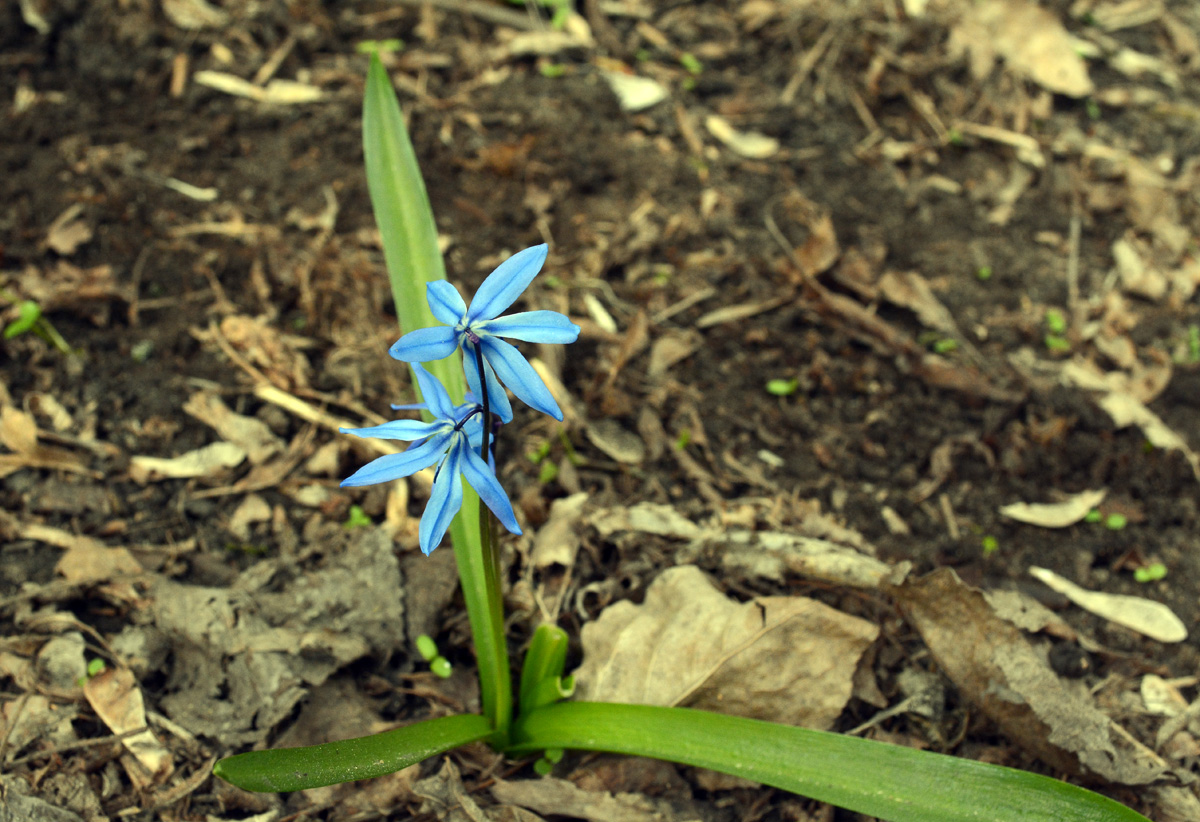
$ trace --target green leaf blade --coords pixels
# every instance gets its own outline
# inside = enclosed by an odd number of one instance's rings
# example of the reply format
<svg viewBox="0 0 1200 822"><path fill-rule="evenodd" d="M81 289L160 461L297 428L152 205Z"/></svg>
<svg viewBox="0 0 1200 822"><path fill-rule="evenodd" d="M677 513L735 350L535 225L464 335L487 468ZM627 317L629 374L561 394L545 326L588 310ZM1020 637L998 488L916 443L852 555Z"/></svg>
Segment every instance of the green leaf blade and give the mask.
<svg viewBox="0 0 1200 822"><path fill-rule="evenodd" d="M491 723L481 715L453 715L424 721L378 734L314 746L249 752L219 760L213 770L215 775L236 786L250 791L267 792L300 790L385 775L456 747L487 738L493 733Z"/></svg>
<svg viewBox="0 0 1200 822"><path fill-rule="evenodd" d="M552 748L604 751L656 758L725 772L894 822L1149 822L1143 816L1117 802L1069 783L1014 769L837 734L683 708L576 702L547 705L519 718L513 727L508 754L533 753Z"/></svg>

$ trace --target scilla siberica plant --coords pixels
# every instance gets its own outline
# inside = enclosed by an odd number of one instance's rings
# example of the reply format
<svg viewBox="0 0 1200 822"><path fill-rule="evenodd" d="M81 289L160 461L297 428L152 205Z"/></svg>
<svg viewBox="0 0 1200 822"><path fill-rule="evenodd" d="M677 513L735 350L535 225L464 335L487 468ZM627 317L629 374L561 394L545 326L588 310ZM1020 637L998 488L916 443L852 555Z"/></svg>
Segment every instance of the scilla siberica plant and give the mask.
<svg viewBox="0 0 1200 822"><path fill-rule="evenodd" d="M348 486L385 482L436 465L433 488L419 527L421 549L428 555L450 533L470 622L480 680L482 712L428 719L372 736L308 747L249 752L218 761L213 772L237 786L256 791L291 791L387 774L464 744L482 741L512 757L543 753L534 768L543 773L566 749L604 751L652 757L729 773L887 820L945 822L1022 820L1048 822L1148 822L1145 817L1108 798L1055 779L1018 770L838 734L684 708L565 701L572 693L571 677L563 677L568 637L554 624L539 625L524 659L515 702L505 634L497 534L483 505L513 534L521 529L494 471L490 445L493 412L504 423L513 417L505 387L525 404L561 420L557 403L520 352L504 339L540 343L574 342L580 329L559 313L538 310L502 316L527 287L546 260L547 246L535 246L513 255L488 276L468 306L445 278L427 195L388 74L377 56L371 57L363 119L367 176L403 335L391 349L392 357L409 363L425 403L405 408L421 408L426 420L399 420L345 433L412 441L407 451L374 460L343 482Z"/></svg>

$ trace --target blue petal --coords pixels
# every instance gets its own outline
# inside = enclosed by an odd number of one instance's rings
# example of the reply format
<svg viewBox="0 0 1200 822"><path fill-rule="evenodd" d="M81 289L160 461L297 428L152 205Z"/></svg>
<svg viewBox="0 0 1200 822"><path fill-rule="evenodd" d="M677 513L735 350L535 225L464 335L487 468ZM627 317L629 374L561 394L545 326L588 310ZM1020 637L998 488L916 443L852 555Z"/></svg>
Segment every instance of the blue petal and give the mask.
<svg viewBox="0 0 1200 822"><path fill-rule="evenodd" d="M464 449L463 454L462 470L468 482L505 527L513 534L521 534L522 532L517 522L510 501L491 468L487 465L476 452Z"/></svg>
<svg viewBox="0 0 1200 822"><path fill-rule="evenodd" d="M352 475L341 482L341 487L352 487L382 483L411 475L436 463L445 452L452 434L448 431L444 434L436 435L418 445L410 447L402 453L382 456L365 465Z"/></svg>
<svg viewBox="0 0 1200 822"><path fill-rule="evenodd" d="M572 322L564 315L556 311L540 310L539 311L521 312L476 324L473 329L479 332L484 332L500 337L511 338L527 342L549 344L565 344L575 342L580 332L580 327Z"/></svg>
<svg viewBox="0 0 1200 822"><path fill-rule="evenodd" d="M449 326L454 326L467 314L467 307L460 294L452 284L445 280L437 280L427 284L427 300L434 317Z"/></svg>
<svg viewBox="0 0 1200 822"><path fill-rule="evenodd" d="M340 433L358 436L407 441L417 440L432 435L438 428L443 427L445 423L428 423L416 420L395 420L377 426L358 428L339 428Z"/></svg>
<svg viewBox="0 0 1200 822"><path fill-rule="evenodd" d="M418 329L402 336L389 350L389 354L395 359L406 362L425 362L442 359L452 353L458 345L454 328L442 326L440 327Z"/></svg>
<svg viewBox="0 0 1200 822"><path fill-rule="evenodd" d="M445 460L441 465L433 485L431 495L419 524L419 543L423 553L428 556L441 542L451 522L462 506L463 494L460 474L461 470L461 449L451 448Z"/></svg>
<svg viewBox="0 0 1200 822"><path fill-rule="evenodd" d="M560 421L563 419L562 413L550 392L536 372L515 347L495 337L489 336L481 339L486 363L494 369L497 376L518 398L535 409L547 414Z"/></svg>
<svg viewBox="0 0 1200 822"><path fill-rule="evenodd" d="M412 366L422 397L426 402L430 411L435 417L452 422L456 422L454 414L455 408L446 390L439 380L431 374L420 364L414 363Z"/></svg>
<svg viewBox="0 0 1200 822"><path fill-rule="evenodd" d="M488 388L488 394L490 409L503 423L511 422L513 417L512 407L506 392L497 379L495 373L485 358L485 369ZM476 391L479 387L479 374L473 348L464 348L463 365L468 384Z"/></svg>
<svg viewBox="0 0 1200 822"><path fill-rule="evenodd" d="M483 282L473 298L467 315L470 322L493 319L511 306L541 269L548 253L548 245L542 244L521 251L501 263Z"/></svg>

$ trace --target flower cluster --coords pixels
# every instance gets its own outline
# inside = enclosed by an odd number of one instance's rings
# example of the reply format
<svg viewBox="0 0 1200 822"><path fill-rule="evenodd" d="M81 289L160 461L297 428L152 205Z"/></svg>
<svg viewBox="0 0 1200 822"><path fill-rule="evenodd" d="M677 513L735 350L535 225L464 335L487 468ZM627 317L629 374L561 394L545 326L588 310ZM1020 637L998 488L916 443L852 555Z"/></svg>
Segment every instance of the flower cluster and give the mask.
<svg viewBox="0 0 1200 822"><path fill-rule="evenodd" d="M427 556L437 547L462 504L462 475L510 533L521 533L509 499L497 479L489 456L486 460L477 450L483 448L487 413L495 413L503 423L511 421L513 413L505 387L526 404L561 421L562 414L550 391L518 349L503 338L535 343L571 343L577 339L580 329L561 313L546 310L522 312L500 317L532 282L546 260L548 248L545 244L525 249L506 260L485 279L468 307L453 285L443 279L427 284L427 297L431 311L444 326L415 330L402 336L388 351L393 358L412 364L425 404L403 408L428 408L435 421L397 420L368 428L340 429L343 433L413 442L404 453L383 456L367 464L341 483L342 487L376 484L408 476L437 464L431 496L420 522L418 542ZM470 390L465 403L455 406L443 385L419 364L444 358L461 349L464 372Z"/></svg>

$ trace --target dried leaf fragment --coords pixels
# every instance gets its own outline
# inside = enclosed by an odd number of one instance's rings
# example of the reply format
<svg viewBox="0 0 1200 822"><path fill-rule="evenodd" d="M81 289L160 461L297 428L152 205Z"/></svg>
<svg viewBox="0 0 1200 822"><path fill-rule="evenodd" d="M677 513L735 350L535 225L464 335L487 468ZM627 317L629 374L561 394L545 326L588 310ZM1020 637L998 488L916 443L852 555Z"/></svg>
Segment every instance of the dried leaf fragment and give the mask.
<svg viewBox="0 0 1200 822"><path fill-rule="evenodd" d="M1187 629L1183 622L1164 604L1144 598L1090 591L1080 587L1050 570L1034 566L1029 569L1030 575L1065 596L1078 606L1096 615L1161 642L1170 643L1181 642L1187 638Z"/></svg>
<svg viewBox="0 0 1200 822"><path fill-rule="evenodd" d="M1015 626L996 615L981 591L964 584L951 569L943 569L918 579L910 578L890 591L907 619L918 630L936 661L965 697L1001 728L1002 732L1026 750L1060 770L1076 774L1095 774L1112 782L1132 785L1149 783L1161 774L1162 761L1136 743L1095 706L1086 689L1075 689L1061 680Z"/></svg>
<svg viewBox="0 0 1200 822"><path fill-rule="evenodd" d="M130 475L136 481L142 483L152 480L190 478L213 476L238 465L246 458L246 451L241 446L228 442L217 442L172 458L162 458L146 456L133 456L130 461Z"/></svg>
<svg viewBox="0 0 1200 822"><path fill-rule="evenodd" d="M126 668L108 670L88 680L84 687L84 694L96 713L115 734L122 734L144 728L143 732L124 738L122 743L148 772L157 777L166 777L173 769L170 752L163 747L148 728L142 695L132 672Z"/></svg>
<svg viewBox="0 0 1200 822"><path fill-rule="evenodd" d="M762 597L740 605L719 593L695 565L668 569L651 585L641 606L625 601L613 605L583 629L584 662L575 673L579 698L639 704L683 705L816 728L830 728L851 695L856 661L879 634L876 626L804 597Z"/></svg>
<svg viewBox="0 0 1200 822"><path fill-rule="evenodd" d="M1104 498L1107 492L1105 488L1078 493L1058 503L1036 503L1018 502L1003 506L999 510L1002 515L1021 522L1047 528L1063 528L1082 521Z"/></svg>
<svg viewBox="0 0 1200 822"><path fill-rule="evenodd" d="M712 135L736 154L749 159L766 159L778 153L780 147L779 140L757 132L745 132L736 130L726 119L717 115L709 115L705 120L705 126Z"/></svg>

